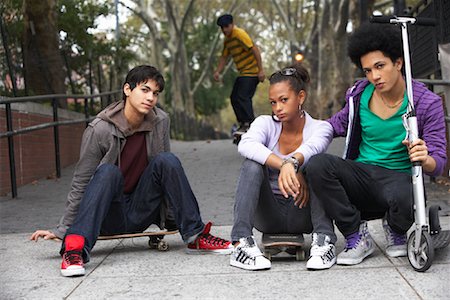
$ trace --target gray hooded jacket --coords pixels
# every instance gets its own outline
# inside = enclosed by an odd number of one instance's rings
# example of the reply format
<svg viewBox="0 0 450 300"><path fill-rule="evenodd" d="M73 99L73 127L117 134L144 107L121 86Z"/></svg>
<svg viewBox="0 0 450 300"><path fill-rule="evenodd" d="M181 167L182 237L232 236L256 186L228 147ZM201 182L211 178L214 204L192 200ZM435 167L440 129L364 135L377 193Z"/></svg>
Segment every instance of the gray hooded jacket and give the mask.
<svg viewBox="0 0 450 300"><path fill-rule="evenodd" d="M95 119L88 126L83 134L79 160L76 166L71 186L71 189L68 195L65 212L56 228L51 231L61 240L65 235L67 228L74 222L82 198L87 185L98 167L103 164L114 164L120 166L120 154L126 142L127 137L137 132L145 131L147 153L149 162L159 153L170 151L170 120L167 114L162 110L156 107L148 113L140 127L133 131L129 126L124 115L124 101L120 101L112 104L99 113Z"/></svg>

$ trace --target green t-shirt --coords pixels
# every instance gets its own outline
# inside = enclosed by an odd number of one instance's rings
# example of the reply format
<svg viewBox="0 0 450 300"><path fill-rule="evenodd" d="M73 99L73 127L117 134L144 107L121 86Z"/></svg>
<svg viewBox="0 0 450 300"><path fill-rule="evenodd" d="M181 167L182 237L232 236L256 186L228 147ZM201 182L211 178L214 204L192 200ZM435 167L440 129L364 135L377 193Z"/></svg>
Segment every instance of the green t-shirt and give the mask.
<svg viewBox="0 0 450 300"><path fill-rule="evenodd" d="M369 103L375 88L371 83L364 90L361 96L360 115L362 131L362 141L359 147L359 156L356 161L368 164L375 165L398 171L410 172L411 166L407 149L402 143L406 134L405 129L403 125L402 116L406 111L408 101L406 93L402 104L396 113L392 116L386 119L382 119L371 111L369 107Z"/></svg>

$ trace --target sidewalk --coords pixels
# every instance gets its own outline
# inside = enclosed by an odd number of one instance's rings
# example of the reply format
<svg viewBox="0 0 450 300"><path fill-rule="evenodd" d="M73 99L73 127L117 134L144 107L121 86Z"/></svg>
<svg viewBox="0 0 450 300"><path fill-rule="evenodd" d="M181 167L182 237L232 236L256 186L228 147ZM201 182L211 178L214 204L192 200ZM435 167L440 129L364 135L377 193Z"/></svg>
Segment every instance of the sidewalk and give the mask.
<svg viewBox="0 0 450 300"><path fill-rule="evenodd" d="M255 299L294 298L315 299L450 299L450 247L436 251L433 266L425 273L414 272L406 258L393 259L386 256L384 250L384 237L380 220L369 222L370 231L377 245L375 253L360 265L348 267L336 266L326 271L306 271L305 262L298 262L289 257L274 259L271 270L257 272L245 271L229 266L229 256L217 255L189 255L184 252L185 247L178 235L166 236L171 248L167 253L148 249L146 238L105 241L99 241L93 251L91 261L86 266L86 277L64 278L59 274L59 243L51 241L32 242L27 239L36 228L46 229L55 225L63 211L74 167L64 169L59 180L41 180L36 184L19 188L19 199L0 198L0 255L2 259L0 266L0 299L208 299L228 299L232 298ZM210 220L214 222L212 233L228 239L231 231L234 191L242 160L230 140L207 142L172 142L172 148L181 160L197 197L204 221ZM428 198L443 205L441 225L444 229L450 229L450 195L448 186L427 183ZM329 152L339 154L342 145L339 140L330 147ZM340 252L344 248L343 239L340 235L336 250ZM257 239L260 242L260 234L256 233ZM310 243L308 235L305 240Z"/></svg>

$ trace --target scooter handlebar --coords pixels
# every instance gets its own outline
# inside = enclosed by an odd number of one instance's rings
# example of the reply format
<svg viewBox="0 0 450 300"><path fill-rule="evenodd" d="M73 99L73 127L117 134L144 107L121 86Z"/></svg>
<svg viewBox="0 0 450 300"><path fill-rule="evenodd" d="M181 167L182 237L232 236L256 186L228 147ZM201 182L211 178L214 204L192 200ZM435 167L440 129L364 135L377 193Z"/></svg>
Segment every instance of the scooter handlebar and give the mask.
<svg viewBox="0 0 450 300"><path fill-rule="evenodd" d="M370 22L373 23L391 23L391 19L395 19L395 16L371 16L370 18Z"/></svg>
<svg viewBox="0 0 450 300"><path fill-rule="evenodd" d="M436 19L432 18L426 18L422 17L418 18L408 17L404 17L415 21L413 24L421 26L435 26L436 24ZM397 16L371 16L370 18L370 22L373 23L399 23L397 22L396 22Z"/></svg>
<svg viewBox="0 0 450 300"><path fill-rule="evenodd" d="M436 19L432 18L426 18L420 17L422 18L416 18L416 25L427 26L436 26Z"/></svg>

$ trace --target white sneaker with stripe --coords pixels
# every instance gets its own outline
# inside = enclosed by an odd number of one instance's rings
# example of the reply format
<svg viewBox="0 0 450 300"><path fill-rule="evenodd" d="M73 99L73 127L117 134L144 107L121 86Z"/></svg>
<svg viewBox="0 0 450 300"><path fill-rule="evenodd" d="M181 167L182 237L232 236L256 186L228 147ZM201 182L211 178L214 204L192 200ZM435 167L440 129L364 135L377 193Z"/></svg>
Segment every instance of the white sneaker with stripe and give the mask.
<svg viewBox="0 0 450 300"><path fill-rule="evenodd" d="M335 245L330 243L330 239L329 236L323 234L313 233L312 244L311 243L310 256L306 265L307 269L312 270L317 270L328 269L332 267L336 262Z"/></svg>
<svg viewBox="0 0 450 300"><path fill-rule="evenodd" d="M240 239L238 245L234 249L230 257L230 265L236 267L241 268L247 270L256 270L271 269L271 262L265 257L263 255L256 243L253 236L249 236Z"/></svg>

